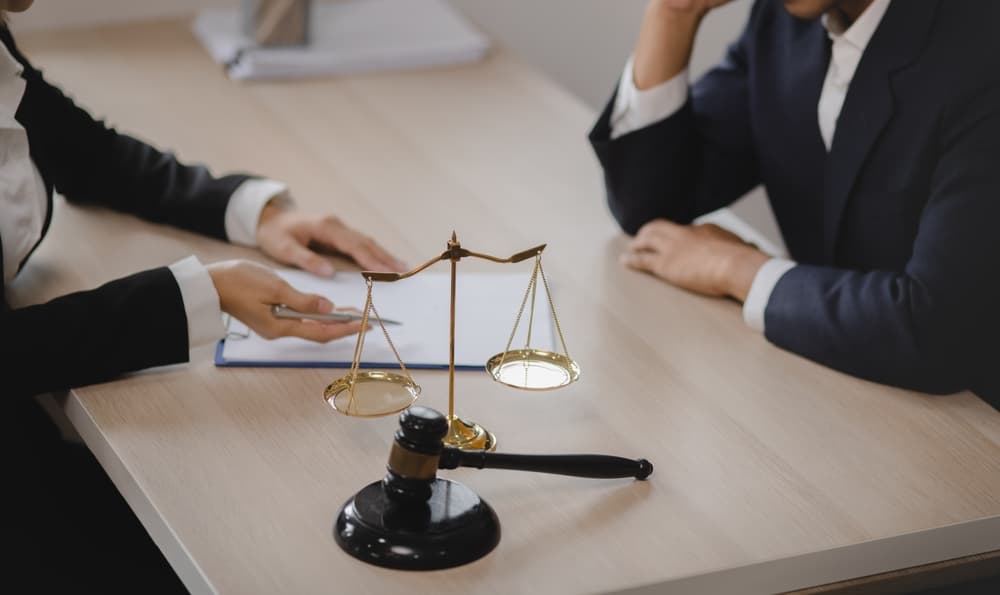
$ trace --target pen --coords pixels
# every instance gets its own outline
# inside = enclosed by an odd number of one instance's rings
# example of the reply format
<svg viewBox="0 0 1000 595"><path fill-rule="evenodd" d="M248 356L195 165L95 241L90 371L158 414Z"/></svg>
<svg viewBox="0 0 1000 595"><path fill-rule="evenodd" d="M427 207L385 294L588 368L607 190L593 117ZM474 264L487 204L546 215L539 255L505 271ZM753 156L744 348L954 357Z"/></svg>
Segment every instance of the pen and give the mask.
<svg viewBox="0 0 1000 595"><path fill-rule="evenodd" d="M321 321L348 321L361 320L363 315L360 313L349 312L313 313L305 313L296 311L285 305L278 304L272 306L271 310L273 315L278 318L299 319L305 319ZM396 325L401 325L401 322L394 320L382 318L383 324Z"/></svg>

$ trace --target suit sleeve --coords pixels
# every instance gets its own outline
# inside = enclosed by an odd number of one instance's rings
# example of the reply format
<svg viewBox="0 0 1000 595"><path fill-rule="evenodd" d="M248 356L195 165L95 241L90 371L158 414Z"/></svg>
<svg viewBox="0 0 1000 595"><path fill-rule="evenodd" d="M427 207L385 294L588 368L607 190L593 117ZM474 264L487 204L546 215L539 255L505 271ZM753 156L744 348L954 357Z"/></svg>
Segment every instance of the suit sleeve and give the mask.
<svg viewBox="0 0 1000 595"><path fill-rule="evenodd" d="M694 85L684 107L663 121L611 140L611 117L616 97L612 97L590 134L590 140L603 168L610 210L626 233L633 234L648 221L662 217L685 225L699 216L730 204L761 183L751 130L747 68L748 41L754 26L756 6L744 34L729 48L723 61Z"/></svg>
<svg viewBox="0 0 1000 595"><path fill-rule="evenodd" d="M43 304L12 310L0 309L0 357L4 371L4 393L17 398L47 391L76 387L109 380L123 373L154 366L188 361L187 324L180 292L174 277L167 268L158 268L113 281L93 290L65 295Z"/></svg>
<svg viewBox="0 0 1000 595"><path fill-rule="evenodd" d="M99 204L156 222L168 224L225 240L224 212L231 195L250 176L232 175L216 178L203 166L181 164L172 154L164 152L95 120L56 87L52 85L17 52L11 41L12 52L24 64L25 92L17 116L28 132L33 157L45 176L70 202Z"/></svg>
<svg viewBox="0 0 1000 595"><path fill-rule="evenodd" d="M786 273L775 286L765 312L766 337L775 344L826 365L871 380L932 393L943 393L971 389L992 400L1000 397L995 367L1000 351L995 345L1000 329L1000 236L997 232L1000 211L1000 84L955 102L953 110L942 117L941 154L933 173L930 197L922 213L911 258L902 272L877 271L863 272L801 265Z"/></svg>

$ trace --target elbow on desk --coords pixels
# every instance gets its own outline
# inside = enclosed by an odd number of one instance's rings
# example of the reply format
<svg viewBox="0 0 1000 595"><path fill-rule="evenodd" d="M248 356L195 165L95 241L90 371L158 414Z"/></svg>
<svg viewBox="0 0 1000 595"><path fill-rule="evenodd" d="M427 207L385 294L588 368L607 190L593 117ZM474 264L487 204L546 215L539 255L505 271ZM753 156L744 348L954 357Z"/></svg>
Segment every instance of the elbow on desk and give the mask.
<svg viewBox="0 0 1000 595"><path fill-rule="evenodd" d="M615 187L609 179L607 183L607 204L612 215L622 230L630 236L635 236L645 224L656 219L666 219L685 226L693 221L693 217L676 209L668 209L667 199L645 195L632 189Z"/></svg>
<svg viewBox="0 0 1000 595"><path fill-rule="evenodd" d="M999 328L987 299L965 299L948 287L930 286L904 273L846 271L825 267L800 265L783 276L771 294L765 317L765 334L771 343L821 364L857 377L892 386L931 394L942 395L998 384L989 371L997 351L990 348L990 334Z"/></svg>

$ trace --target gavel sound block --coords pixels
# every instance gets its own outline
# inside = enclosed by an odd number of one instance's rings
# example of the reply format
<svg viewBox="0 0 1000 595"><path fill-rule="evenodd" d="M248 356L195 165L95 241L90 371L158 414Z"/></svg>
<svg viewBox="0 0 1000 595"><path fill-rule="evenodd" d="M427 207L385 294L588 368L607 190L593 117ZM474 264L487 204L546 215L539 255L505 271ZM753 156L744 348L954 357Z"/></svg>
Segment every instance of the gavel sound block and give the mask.
<svg viewBox="0 0 1000 595"><path fill-rule="evenodd" d="M384 567L409 570L433 570L461 565L476 560L492 551L500 540L500 525L494 510L473 491L459 483L436 477L437 468L452 469L459 467L498 468L598 478L632 477L642 480L652 473L652 465L644 459L635 460L603 455L518 455L461 450L442 446L448 430L447 418L435 410L417 406L400 414L400 428L396 433L384 478L365 487L344 504L336 520L333 532L336 541L347 553L365 562Z"/></svg>

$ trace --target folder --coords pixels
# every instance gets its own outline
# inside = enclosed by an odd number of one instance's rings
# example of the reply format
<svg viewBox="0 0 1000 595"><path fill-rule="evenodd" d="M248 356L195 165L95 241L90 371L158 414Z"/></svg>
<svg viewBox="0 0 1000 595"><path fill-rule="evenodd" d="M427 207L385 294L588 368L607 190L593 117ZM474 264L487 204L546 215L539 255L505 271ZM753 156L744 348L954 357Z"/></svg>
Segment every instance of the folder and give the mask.
<svg viewBox="0 0 1000 595"><path fill-rule="evenodd" d="M392 283L373 283L373 303L381 316L403 322L400 326L384 326L406 367L414 369L446 369L448 365L450 306L450 273L427 271L413 277ZM455 360L457 370L484 370L487 359L505 349L531 273L530 264L524 271L499 273L459 272L457 279ZM229 322L227 338L217 345L214 364L223 367L350 367L357 339L356 335L321 344L293 337L266 340L253 333L244 323L234 319ZM359 273L339 272L333 279L323 279L298 270L276 271L297 290L323 295L338 307L364 308L366 291L365 281ZM381 328L372 316L361 359L361 367L391 369L399 366ZM554 327L547 299L540 295L533 319L531 341L534 348L551 350L555 347ZM527 311L510 348L524 347L527 337Z"/></svg>
<svg viewBox="0 0 1000 595"><path fill-rule="evenodd" d="M443 0L350 0L331 3L319 3L312 9L306 45L283 47L258 47L254 40L242 31L241 16L237 7L203 9L195 19L193 31L215 61L226 68L230 77L237 80L291 78L391 70L395 71L457 64L479 60L484 57L490 46L488 38L470 25Z"/></svg>

